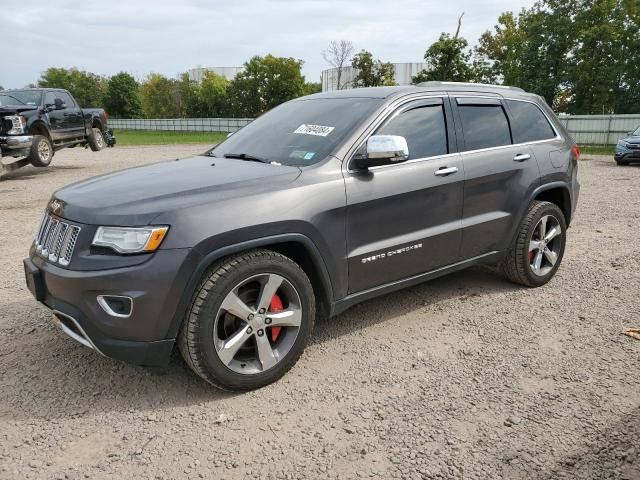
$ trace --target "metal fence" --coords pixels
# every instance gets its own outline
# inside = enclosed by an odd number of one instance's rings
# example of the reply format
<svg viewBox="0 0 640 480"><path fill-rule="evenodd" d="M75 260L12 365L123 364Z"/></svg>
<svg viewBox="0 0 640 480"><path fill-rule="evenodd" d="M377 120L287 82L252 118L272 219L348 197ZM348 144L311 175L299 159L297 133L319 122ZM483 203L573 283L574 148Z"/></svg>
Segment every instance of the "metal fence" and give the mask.
<svg viewBox="0 0 640 480"><path fill-rule="evenodd" d="M619 139L625 137L627 133L636 129L640 126L640 114L633 114L631 115L588 115L560 116L560 121L567 129L575 141L580 145L615 145Z"/></svg>
<svg viewBox="0 0 640 480"><path fill-rule="evenodd" d="M615 145L620 138L624 137L627 132L634 130L640 126L640 114L635 115L590 115L560 116L560 120L565 126L575 141L581 145ZM111 119L109 123L112 129L174 131L217 132L235 132L249 123L254 119L246 118L186 118L182 119Z"/></svg>
<svg viewBox="0 0 640 480"><path fill-rule="evenodd" d="M190 118L168 119L112 119L108 120L110 128L115 129L142 130L171 131L213 132L234 132L251 122L254 119L248 118Z"/></svg>

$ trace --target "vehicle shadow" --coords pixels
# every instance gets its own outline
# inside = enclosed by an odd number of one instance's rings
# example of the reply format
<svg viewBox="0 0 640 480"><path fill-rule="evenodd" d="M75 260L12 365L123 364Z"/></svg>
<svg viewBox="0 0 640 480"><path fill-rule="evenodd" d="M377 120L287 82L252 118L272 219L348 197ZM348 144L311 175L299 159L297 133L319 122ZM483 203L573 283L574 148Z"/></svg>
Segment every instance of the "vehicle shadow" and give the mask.
<svg viewBox="0 0 640 480"><path fill-rule="evenodd" d="M314 334L313 343L321 343L367 327L374 326L414 311L452 299L461 299L471 296L487 294L493 292L500 292L517 290L522 288L505 280L499 275L478 269L468 269L408 288L379 297L356 305L339 316L329 319L318 319Z"/></svg>
<svg viewBox="0 0 640 480"><path fill-rule="evenodd" d="M142 411L213 402L236 395L212 388L193 373L175 351L167 368L162 371L155 371L103 357L69 339L50 320L49 312L34 301L28 300L7 305L2 316L9 318L28 318L32 320L16 326L13 320L10 327L1 331L6 341L0 345L0 418L64 418L100 414L106 411ZM362 303L332 319L319 319L311 343L321 343L373 325L379 325L410 312L447 300L520 288L492 274L476 270L468 270L444 277L434 282L425 283Z"/></svg>
<svg viewBox="0 0 640 480"><path fill-rule="evenodd" d="M22 180L28 180L46 174L50 174L55 171L60 170L78 170L84 168L83 166L67 165L54 165L44 168L39 168L28 165L15 170L4 173L0 179L0 182Z"/></svg>
<svg viewBox="0 0 640 480"><path fill-rule="evenodd" d="M615 423L601 430L582 445L577 445L573 453L564 458L559 459L553 467L543 474L527 477L533 480L553 480L560 478L592 479L599 478L640 479L640 406L634 409L631 413L624 416Z"/></svg>

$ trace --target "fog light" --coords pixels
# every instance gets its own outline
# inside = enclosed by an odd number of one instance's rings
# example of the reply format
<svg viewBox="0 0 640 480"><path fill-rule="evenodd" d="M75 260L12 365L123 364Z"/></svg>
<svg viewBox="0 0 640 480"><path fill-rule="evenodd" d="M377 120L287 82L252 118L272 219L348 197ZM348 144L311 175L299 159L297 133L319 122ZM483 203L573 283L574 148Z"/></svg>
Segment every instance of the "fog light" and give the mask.
<svg viewBox="0 0 640 480"><path fill-rule="evenodd" d="M100 306L108 315L121 318L127 318L131 316L133 309L133 298L126 296L104 295L99 295L96 300Z"/></svg>

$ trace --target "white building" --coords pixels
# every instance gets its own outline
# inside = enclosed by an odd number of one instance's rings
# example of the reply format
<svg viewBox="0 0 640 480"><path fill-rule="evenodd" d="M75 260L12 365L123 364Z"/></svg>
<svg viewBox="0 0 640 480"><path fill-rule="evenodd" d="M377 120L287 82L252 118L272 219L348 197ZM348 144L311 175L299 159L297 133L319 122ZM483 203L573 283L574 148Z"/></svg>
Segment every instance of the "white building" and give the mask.
<svg viewBox="0 0 640 480"><path fill-rule="evenodd" d="M245 69L242 67L199 67L197 68L190 69L187 71L190 80L201 84L203 77L204 73L208 71L212 72L225 78L229 81L233 80L237 74Z"/></svg>
<svg viewBox="0 0 640 480"><path fill-rule="evenodd" d="M412 78L427 67L427 63L422 62L416 63L393 63L395 73L394 75L395 81L398 85L410 85L412 82ZM338 68L332 68L323 71L321 75L322 91L331 91L337 89L337 80ZM358 71L351 66L343 67L340 83L343 89L353 87L353 83Z"/></svg>

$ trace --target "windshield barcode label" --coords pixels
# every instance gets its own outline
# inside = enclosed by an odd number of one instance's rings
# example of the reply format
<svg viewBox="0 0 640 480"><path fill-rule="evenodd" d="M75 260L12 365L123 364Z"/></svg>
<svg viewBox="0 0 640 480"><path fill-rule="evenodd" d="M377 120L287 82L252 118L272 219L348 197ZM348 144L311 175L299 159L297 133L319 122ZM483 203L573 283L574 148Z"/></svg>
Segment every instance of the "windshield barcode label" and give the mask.
<svg viewBox="0 0 640 480"><path fill-rule="evenodd" d="M303 134L319 136L325 137L333 131L335 127L324 126L316 125L309 125L303 124L294 131L294 133L299 134Z"/></svg>

